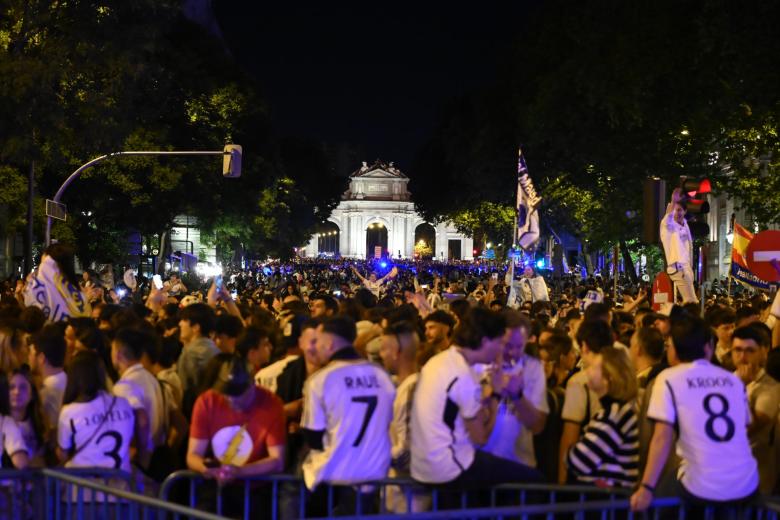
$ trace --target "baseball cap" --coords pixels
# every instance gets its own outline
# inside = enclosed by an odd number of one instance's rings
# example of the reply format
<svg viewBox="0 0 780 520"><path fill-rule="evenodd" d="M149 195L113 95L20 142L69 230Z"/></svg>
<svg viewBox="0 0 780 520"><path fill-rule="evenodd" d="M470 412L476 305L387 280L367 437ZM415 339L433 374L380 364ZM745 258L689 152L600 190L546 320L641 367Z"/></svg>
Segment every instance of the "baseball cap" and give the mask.
<svg viewBox="0 0 780 520"><path fill-rule="evenodd" d="M213 386L216 391L224 395L232 397L237 397L243 394L253 382L246 365L246 363L240 356L231 356L223 361L220 367L216 381Z"/></svg>

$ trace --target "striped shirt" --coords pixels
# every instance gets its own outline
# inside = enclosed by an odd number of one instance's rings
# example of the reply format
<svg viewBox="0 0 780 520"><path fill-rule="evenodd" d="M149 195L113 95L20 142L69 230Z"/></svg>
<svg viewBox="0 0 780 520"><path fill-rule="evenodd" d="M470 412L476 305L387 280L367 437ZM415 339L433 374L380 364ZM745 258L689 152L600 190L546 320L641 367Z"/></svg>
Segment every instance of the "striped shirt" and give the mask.
<svg viewBox="0 0 780 520"><path fill-rule="evenodd" d="M606 396L601 399L603 409L596 414L586 427L580 439L569 451L567 461L570 469L579 481L590 483L603 482L610 486L633 487L638 479L639 444L638 439L638 425L634 400L623 404Z"/></svg>

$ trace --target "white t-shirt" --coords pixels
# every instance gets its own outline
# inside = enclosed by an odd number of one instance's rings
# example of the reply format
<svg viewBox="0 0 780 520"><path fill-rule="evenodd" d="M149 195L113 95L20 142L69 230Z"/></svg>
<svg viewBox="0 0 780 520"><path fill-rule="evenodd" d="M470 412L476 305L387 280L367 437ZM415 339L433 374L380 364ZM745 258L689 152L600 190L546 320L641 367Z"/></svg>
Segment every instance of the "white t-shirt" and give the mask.
<svg viewBox="0 0 780 520"><path fill-rule="evenodd" d="M418 481L429 483L446 483L455 479L472 464L476 449L468 435L464 420L474 418L482 407L482 390L477 376L454 345L446 350L432 357L421 370L413 399L411 423L411 475Z"/></svg>
<svg viewBox="0 0 780 520"><path fill-rule="evenodd" d="M3 449L10 457L19 452L29 452L21 432L13 418L9 416L0 415L0 432ZM1 460L0 461L0 467L2 467Z"/></svg>
<svg viewBox="0 0 780 520"><path fill-rule="evenodd" d="M66 463L66 467L99 467L119 469L129 472L131 470L129 450L134 431L134 414L132 408L126 399L118 396L112 410L111 404L114 397L106 392L100 392L98 396L91 401L83 403L74 402L64 406L61 411L57 436L59 447L66 452L70 452L72 448L78 452ZM110 408L111 414L103 420Z"/></svg>
<svg viewBox="0 0 780 520"><path fill-rule="evenodd" d="M532 432L521 423L514 413L513 403L503 400L498 406L495 425L488 441L482 449L499 457L506 458L535 468L537 463L535 456ZM546 382L542 364L538 359L525 355L519 359L515 369L522 373L524 387L523 392L523 397L530 402L532 406L540 412L548 414L549 410L546 394Z"/></svg>
<svg viewBox="0 0 780 520"><path fill-rule="evenodd" d="M301 427L313 431L325 431L323 438L323 450L311 449L302 465L306 487L312 490L321 482L344 484L380 479L386 477L390 464L390 444L389 433L395 389L390 378L382 367L360 358L352 359L334 359L307 379L304 385L304 406Z"/></svg>
<svg viewBox="0 0 780 520"><path fill-rule="evenodd" d="M586 370L583 369L571 376L566 384L564 404L562 412L562 420L584 425L602 409L601 403L597 394L590 390L587 384L588 378Z"/></svg>
<svg viewBox="0 0 780 520"><path fill-rule="evenodd" d="M49 427L55 427L57 426L65 390L67 383L67 374L63 371L45 378L42 382L40 393L43 414L46 422Z"/></svg>
<svg viewBox="0 0 780 520"><path fill-rule="evenodd" d="M393 416L390 429L391 449L391 455L395 467L405 473L409 472L410 448L409 428L410 426L410 415L414 392L418 379L419 374L416 373L409 376L398 386L393 406Z"/></svg>
<svg viewBox="0 0 780 520"><path fill-rule="evenodd" d="M150 422L150 429L147 444L149 451L165 442L167 432L164 431L164 415L165 409L163 401L161 386L156 377L145 369L139 363L128 368L114 386L113 391L114 395L124 397L130 404L133 410L144 409Z"/></svg>
<svg viewBox="0 0 780 520"><path fill-rule="evenodd" d="M702 359L672 367L661 372L657 377L650 400L647 416L651 419L677 425L679 432L677 443L677 453L682 461L678 471L678 478L686 489L695 496L707 500L734 500L746 497L755 491L758 485L757 463L751 452L747 434L747 426L750 421L750 414L744 385L735 375Z"/></svg>
<svg viewBox="0 0 780 520"><path fill-rule="evenodd" d="M258 371L255 377L255 383L267 389L271 392L276 394L277 386L277 378L282 373L289 363L299 358L297 355L290 355L277 361Z"/></svg>

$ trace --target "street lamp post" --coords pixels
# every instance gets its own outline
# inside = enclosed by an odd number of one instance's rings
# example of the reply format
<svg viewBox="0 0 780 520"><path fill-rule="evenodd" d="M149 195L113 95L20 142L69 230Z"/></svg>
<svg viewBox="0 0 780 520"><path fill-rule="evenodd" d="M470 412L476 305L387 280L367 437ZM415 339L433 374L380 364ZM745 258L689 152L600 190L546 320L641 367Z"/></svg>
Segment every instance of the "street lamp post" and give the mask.
<svg viewBox="0 0 780 520"><path fill-rule="evenodd" d="M212 155L229 156L231 159L223 164L223 175L226 177L240 177L241 157L242 151L240 146L232 145L226 145L223 150L211 151L125 151L115 152L97 157L84 164L77 169L65 180L56 193L53 199L53 203L59 203L65 191L72 182L79 178L82 173L89 168L108 159L124 156L193 156ZM45 234L45 245L48 247L51 241L51 216L47 213L47 218Z"/></svg>

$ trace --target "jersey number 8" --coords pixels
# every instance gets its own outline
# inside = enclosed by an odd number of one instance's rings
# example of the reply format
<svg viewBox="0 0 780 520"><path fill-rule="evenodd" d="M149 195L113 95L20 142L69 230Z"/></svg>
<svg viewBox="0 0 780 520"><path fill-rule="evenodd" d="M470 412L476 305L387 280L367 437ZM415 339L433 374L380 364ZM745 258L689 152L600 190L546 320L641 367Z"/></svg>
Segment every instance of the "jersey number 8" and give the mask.
<svg viewBox="0 0 780 520"><path fill-rule="evenodd" d="M715 442L727 442L731 440L735 433L735 422L726 414L729 410L729 404L725 397L719 393L710 393L704 397L703 403L703 407L708 416L705 426L705 432L708 437ZM726 427L725 431L722 435L715 431L715 421L724 422ZM717 410L713 410L712 400L719 401L721 405L717 406Z"/></svg>

